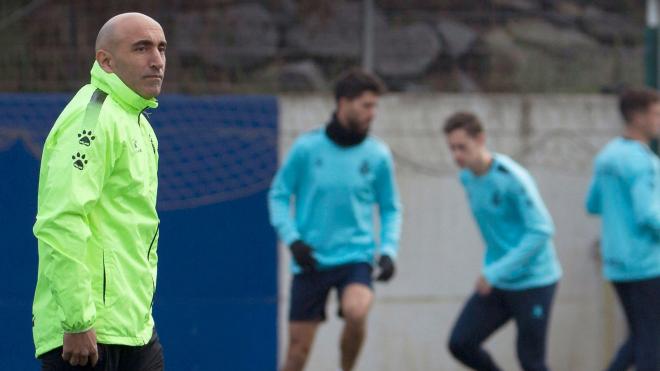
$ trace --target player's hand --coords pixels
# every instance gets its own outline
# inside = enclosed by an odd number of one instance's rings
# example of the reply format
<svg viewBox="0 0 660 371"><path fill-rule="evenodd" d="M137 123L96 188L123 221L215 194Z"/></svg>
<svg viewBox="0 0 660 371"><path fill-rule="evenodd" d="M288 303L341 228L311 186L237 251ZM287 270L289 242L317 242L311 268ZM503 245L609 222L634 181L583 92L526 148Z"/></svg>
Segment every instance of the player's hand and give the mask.
<svg viewBox="0 0 660 371"><path fill-rule="evenodd" d="M298 265L302 268L304 272L308 272L315 271L317 262L316 261L312 254L312 248L301 240L297 240L291 244L290 248L293 255L294 259Z"/></svg>
<svg viewBox="0 0 660 371"><path fill-rule="evenodd" d="M379 260L378 264L380 269L380 272L376 279L379 281L387 282L394 276L395 272L395 266L394 262L390 256L386 255L382 255Z"/></svg>
<svg viewBox="0 0 660 371"><path fill-rule="evenodd" d="M485 296L489 295L492 291L492 287L488 281L486 280L484 276L480 276L478 280L477 279L476 289L479 294L483 296Z"/></svg>
<svg viewBox="0 0 660 371"><path fill-rule="evenodd" d="M63 348L62 359L73 366L86 366L88 363L95 367L99 358L95 330L92 329L85 332L79 333L65 333L63 340Z"/></svg>

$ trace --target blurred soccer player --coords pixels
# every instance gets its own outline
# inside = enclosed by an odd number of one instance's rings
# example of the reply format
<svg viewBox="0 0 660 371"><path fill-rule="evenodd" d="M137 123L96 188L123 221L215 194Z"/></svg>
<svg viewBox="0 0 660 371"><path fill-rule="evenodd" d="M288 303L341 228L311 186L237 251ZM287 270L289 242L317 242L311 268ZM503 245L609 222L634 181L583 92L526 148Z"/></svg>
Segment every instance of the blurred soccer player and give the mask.
<svg viewBox="0 0 660 371"><path fill-rule="evenodd" d="M33 330L36 352L44 371L67 370L154 371L163 369L162 349L155 331L152 315L153 297L156 285L157 247L159 219L156 210L158 141L143 112L146 108L156 108L165 69L165 38L161 26L151 18L137 13L125 13L111 19L100 29L96 44L96 59L91 71L91 83L82 87L57 119L45 143L41 165L38 194L38 212L34 232L38 240L39 258L38 280L33 307Z"/></svg>
<svg viewBox="0 0 660 371"><path fill-rule="evenodd" d="M324 129L318 129L302 135L296 141L274 179L269 196L271 220L283 242L288 245L293 256L292 268L293 274L289 319L289 344L283 371L298 371L303 369L309 354L318 325L326 318L325 308L328 295L334 287L337 291L345 324L341 340L341 368L345 371L353 370L366 333L366 319L373 300L372 283L372 265L377 249L373 219L374 206L378 206L381 223L380 251L378 280L387 281L394 275L401 223L401 213L391 154L386 144L368 135L371 123L375 116L379 96L384 88L376 77L359 70L353 70L343 75L335 86L336 111ZM295 197L295 219L291 214L291 197Z"/></svg>
<svg viewBox="0 0 660 371"><path fill-rule="evenodd" d="M507 156L490 152L486 147L486 138L482 125L477 117L471 113L459 112L450 117L446 122L444 129L451 153L458 166L463 169L460 173L460 179L465 189L470 206L486 245L485 257L481 275L476 282L476 291L467 302L454 326L449 341L449 348L454 357L470 368L481 371L500 370L493 359L482 347L482 343L492 334L511 319L515 321L517 328L517 352L521 367L526 371L539 371L548 370L546 363L546 340L552 304L556 288L561 272L552 240L554 229L552 220L529 173Z"/></svg>
<svg viewBox="0 0 660 371"><path fill-rule="evenodd" d="M585 205L589 213L600 215L602 219L601 251L604 277L613 284L625 313L629 329L629 336L607 370L614 371L624 371L634 365L637 371L660 371L660 161L647 144L660 133L660 96L652 90L631 90L621 95L619 103L625 123L624 135L614 139L602 149L595 160L593 177Z"/></svg>

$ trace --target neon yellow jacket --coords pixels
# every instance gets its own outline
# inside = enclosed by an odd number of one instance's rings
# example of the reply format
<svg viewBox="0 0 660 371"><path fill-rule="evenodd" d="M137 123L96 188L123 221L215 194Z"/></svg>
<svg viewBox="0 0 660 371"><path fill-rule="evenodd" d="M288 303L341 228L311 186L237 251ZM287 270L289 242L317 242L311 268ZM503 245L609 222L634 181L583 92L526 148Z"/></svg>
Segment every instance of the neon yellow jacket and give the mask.
<svg viewBox="0 0 660 371"><path fill-rule="evenodd" d="M154 325L151 313L157 273L157 247L159 219L156 210L158 151L158 143L152 128L142 113L145 108L157 108L157 101L144 99L128 87L114 74L105 73L96 62L91 71L91 84L82 87L59 116L45 142L41 164L38 193L38 212L33 231L38 240L39 265L38 279L33 306L33 333L37 356L62 345L64 332L82 332L94 327L99 343L135 346L146 344L151 337Z"/></svg>

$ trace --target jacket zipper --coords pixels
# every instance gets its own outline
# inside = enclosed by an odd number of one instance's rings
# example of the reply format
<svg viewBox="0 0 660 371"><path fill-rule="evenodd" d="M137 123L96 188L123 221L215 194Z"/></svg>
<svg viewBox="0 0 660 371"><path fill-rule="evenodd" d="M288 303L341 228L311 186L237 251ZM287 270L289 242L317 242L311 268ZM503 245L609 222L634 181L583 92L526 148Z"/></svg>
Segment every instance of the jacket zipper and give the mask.
<svg viewBox="0 0 660 371"><path fill-rule="evenodd" d="M148 249L147 258L148 262L150 259L150 253L151 251L156 238L159 232L159 226L157 226L157 229L153 236L150 244Z"/></svg>
<svg viewBox="0 0 660 371"><path fill-rule="evenodd" d="M151 251L156 238L159 232L159 225L158 225L150 244L147 255L147 261L149 264L150 258L150 253ZM152 297L147 315L148 316L151 311L153 307L155 296L155 290L156 288L155 283L152 276Z"/></svg>
<svg viewBox="0 0 660 371"><path fill-rule="evenodd" d="M105 306L106 300L106 274L105 257L104 250L102 254L103 270L103 302Z"/></svg>
<svg viewBox="0 0 660 371"><path fill-rule="evenodd" d="M156 151L155 146L153 142L153 138L149 134L149 138L153 153L156 154ZM141 126L140 120L142 115L146 110L147 108L142 109L138 115L138 126L142 127Z"/></svg>
<svg viewBox="0 0 660 371"><path fill-rule="evenodd" d="M147 256L147 261L149 264L150 258L150 254L154 243L157 236L159 232L159 226L157 226L156 232L155 232L148 249ZM152 309L155 297L155 283L152 276L152 297L151 301L147 315L148 316ZM141 122L140 124L141 117L144 112L147 108L143 108L138 115L138 126L141 127ZM153 142L153 138L149 134L149 138L153 153L156 154L156 150Z"/></svg>

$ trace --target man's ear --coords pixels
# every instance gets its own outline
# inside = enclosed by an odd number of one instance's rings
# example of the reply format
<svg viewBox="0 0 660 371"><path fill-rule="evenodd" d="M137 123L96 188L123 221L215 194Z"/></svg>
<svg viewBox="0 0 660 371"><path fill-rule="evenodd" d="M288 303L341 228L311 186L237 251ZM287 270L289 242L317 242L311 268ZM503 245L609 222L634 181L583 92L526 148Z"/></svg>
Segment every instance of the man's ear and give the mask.
<svg viewBox="0 0 660 371"><path fill-rule="evenodd" d="M485 146L486 142L486 136L484 132L479 132L481 133L478 133L475 139L480 146Z"/></svg>
<svg viewBox="0 0 660 371"><path fill-rule="evenodd" d="M100 66L105 72L110 73L114 73L113 66L114 66L114 62L111 54L107 51L103 49L99 49L96 53L96 60Z"/></svg>

